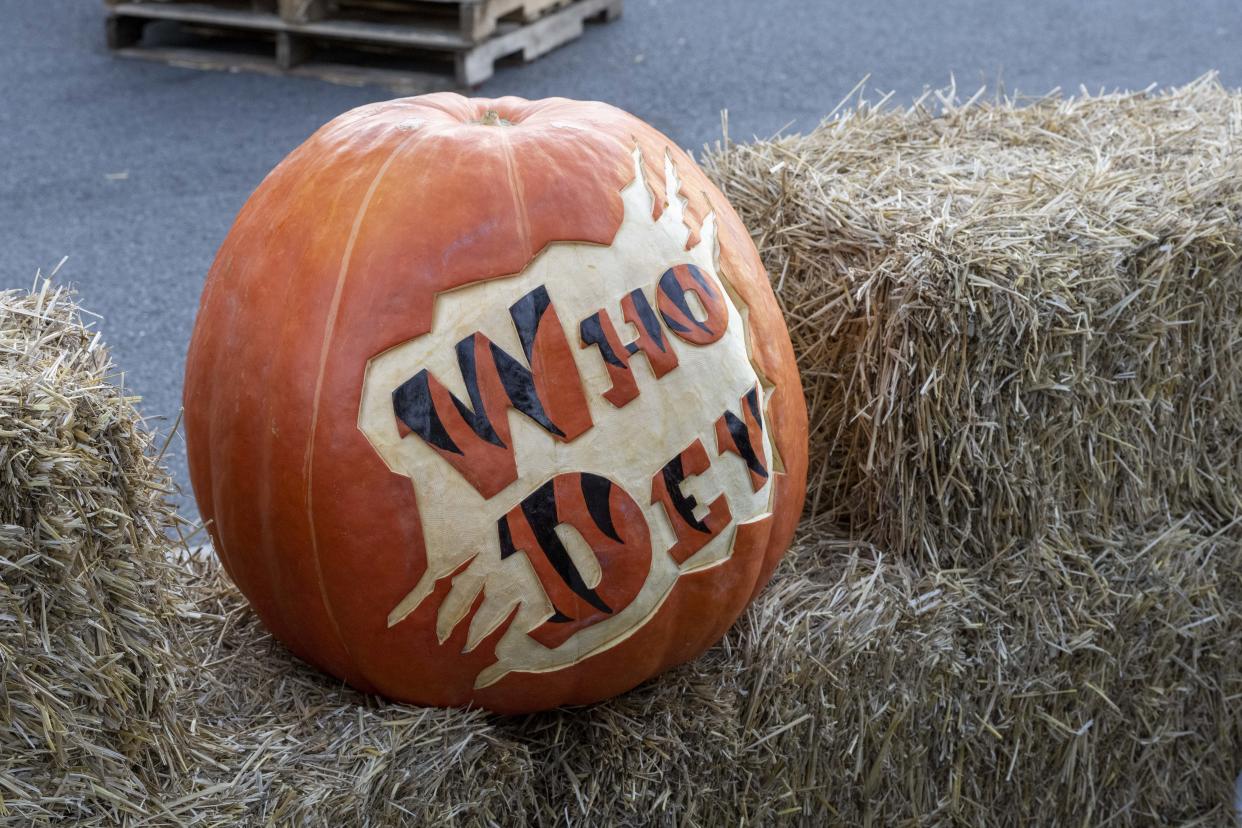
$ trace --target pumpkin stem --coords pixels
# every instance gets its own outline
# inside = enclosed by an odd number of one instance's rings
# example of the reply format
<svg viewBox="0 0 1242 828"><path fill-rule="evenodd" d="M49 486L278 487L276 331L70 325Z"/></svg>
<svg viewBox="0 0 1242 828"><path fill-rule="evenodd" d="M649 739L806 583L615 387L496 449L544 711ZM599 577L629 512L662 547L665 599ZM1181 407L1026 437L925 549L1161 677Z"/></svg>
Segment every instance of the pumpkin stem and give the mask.
<svg viewBox="0 0 1242 828"><path fill-rule="evenodd" d="M502 122L498 112L489 108L484 114L481 121L483 125L493 126L498 125Z"/></svg>

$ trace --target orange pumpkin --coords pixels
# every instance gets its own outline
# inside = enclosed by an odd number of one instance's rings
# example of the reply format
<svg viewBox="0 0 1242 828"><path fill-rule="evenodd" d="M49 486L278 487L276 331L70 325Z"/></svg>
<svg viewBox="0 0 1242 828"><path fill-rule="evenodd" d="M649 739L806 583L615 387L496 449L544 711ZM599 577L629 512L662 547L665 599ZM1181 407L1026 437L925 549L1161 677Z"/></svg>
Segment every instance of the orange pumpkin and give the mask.
<svg viewBox="0 0 1242 828"><path fill-rule="evenodd" d="M718 640L766 582L789 542L804 500L807 416L788 333L754 245L731 206L685 153L647 124L604 103L474 99L441 94L363 106L328 123L273 170L241 210L209 273L190 347L185 384L185 428L193 487L217 553L264 623L296 655L362 690L420 704L528 711L607 698L698 654Z"/></svg>

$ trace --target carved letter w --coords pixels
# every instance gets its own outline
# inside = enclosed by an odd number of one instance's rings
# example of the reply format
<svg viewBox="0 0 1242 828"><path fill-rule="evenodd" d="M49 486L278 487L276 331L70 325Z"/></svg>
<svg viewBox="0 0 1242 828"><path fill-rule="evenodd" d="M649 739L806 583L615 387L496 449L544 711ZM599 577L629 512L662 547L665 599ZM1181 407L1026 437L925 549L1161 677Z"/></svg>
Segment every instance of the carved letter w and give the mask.
<svg viewBox="0 0 1242 828"><path fill-rule="evenodd" d="M518 300L509 310L525 355L525 365L478 331L456 344L457 361L470 403L466 405L424 368L399 386L391 395L401 434L415 433L454 467L484 498L491 498L517 479L516 461L508 419L508 409L516 409L562 442L572 441L592 426L581 378L565 333L545 287L540 286Z"/></svg>

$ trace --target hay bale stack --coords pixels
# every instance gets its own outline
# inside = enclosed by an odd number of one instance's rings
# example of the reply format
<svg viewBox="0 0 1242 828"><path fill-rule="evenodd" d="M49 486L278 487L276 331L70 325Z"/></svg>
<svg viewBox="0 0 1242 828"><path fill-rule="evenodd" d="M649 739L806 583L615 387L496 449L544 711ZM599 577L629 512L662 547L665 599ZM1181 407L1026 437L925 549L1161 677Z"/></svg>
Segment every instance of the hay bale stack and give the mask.
<svg viewBox="0 0 1242 828"><path fill-rule="evenodd" d="M189 825L823 825L1232 824L1232 781L1242 761L1242 508L1238 504L1238 346L1237 185L1220 172L1236 164L1242 104L1207 80L1169 95L1038 102L1028 113L1003 106L895 113L865 109L808 137L722 150L710 163L756 229L792 320L815 422L818 509L773 580L718 648L622 697L591 707L505 720L475 711L422 710L366 698L296 661L267 635L212 556L178 551L150 438L103 353L61 292L0 293L0 685L0 824Z"/></svg>
<svg viewBox="0 0 1242 828"><path fill-rule="evenodd" d="M806 135L717 148L705 164L753 230L786 310L802 369L813 423L810 509L885 549L946 564L982 561L1067 532L1154 526L1194 511L1224 522L1240 511L1242 464L1242 98L1208 77L1170 93L958 105L949 93L902 111L864 104Z"/></svg>
<svg viewBox="0 0 1242 828"><path fill-rule="evenodd" d="M94 332L85 327L68 295L46 282L35 292L0 292L0 823L58 825L90 818L112 823L145 810L142 804L184 760L176 754L184 730L172 707L177 694L177 673L166 630L173 617L163 533L172 525L172 513L163 498L169 482L152 457L151 439L130 399L113 382L118 378Z"/></svg>

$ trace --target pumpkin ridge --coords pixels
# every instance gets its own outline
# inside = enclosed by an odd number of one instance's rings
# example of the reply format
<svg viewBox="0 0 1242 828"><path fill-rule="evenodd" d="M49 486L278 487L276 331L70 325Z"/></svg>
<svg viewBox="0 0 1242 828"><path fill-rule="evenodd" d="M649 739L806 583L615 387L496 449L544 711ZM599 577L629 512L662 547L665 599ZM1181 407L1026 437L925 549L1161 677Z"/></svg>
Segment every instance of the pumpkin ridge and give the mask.
<svg viewBox="0 0 1242 828"><path fill-rule="evenodd" d="M356 243L363 221L380 184L398 155L419 133L413 133L397 144L380 167L365 193L357 211L343 252L337 281L327 314L318 363L315 388L312 398L311 417L302 476L306 480L305 491L306 512L310 541L310 549L321 601L334 633L352 667L360 671L362 666L354 657L343 633L328 596L319 553L313 501L313 478L314 450L317 433L320 405L327 363L344 288Z"/></svg>
<svg viewBox="0 0 1242 828"><path fill-rule="evenodd" d="M507 176L514 204L515 220L523 246L527 250L528 260L533 257L530 224L524 189L516 167L516 162L512 145L506 128L498 128L499 139L503 150ZM495 110L487 110L494 114Z"/></svg>

